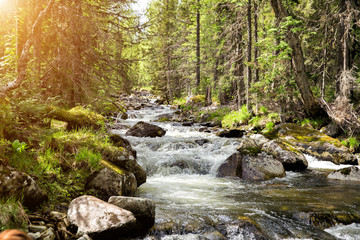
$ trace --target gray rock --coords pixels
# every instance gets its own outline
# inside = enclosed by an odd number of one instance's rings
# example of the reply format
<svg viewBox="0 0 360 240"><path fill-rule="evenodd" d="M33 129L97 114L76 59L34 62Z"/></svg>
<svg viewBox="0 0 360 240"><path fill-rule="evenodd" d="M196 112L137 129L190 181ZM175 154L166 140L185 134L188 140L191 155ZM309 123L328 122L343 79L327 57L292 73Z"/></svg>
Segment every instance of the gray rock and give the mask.
<svg viewBox="0 0 360 240"><path fill-rule="evenodd" d="M330 124L326 126L321 129L320 128L320 132L334 138L338 136L339 136L339 135L341 131L340 127L337 124L331 123Z"/></svg>
<svg viewBox="0 0 360 240"><path fill-rule="evenodd" d="M55 240L56 238L56 234L54 229L52 228L47 229L45 232L44 231L41 235L41 239L44 240Z"/></svg>
<svg viewBox="0 0 360 240"><path fill-rule="evenodd" d="M226 159L224 163L222 163L217 171L217 177L242 177L242 163L243 155L240 153L238 152L231 155L231 156Z"/></svg>
<svg viewBox="0 0 360 240"><path fill-rule="evenodd" d="M261 134L253 134L249 136L249 138L255 140L256 144L261 148L262 148L264 144L268 143L270 140L263 135Z"/></svg>
<svg viewBox="0 0 360 240"><path fill-rule="evenodd" d="M23 198L23 202L25 206L31 209L38 207L41 203L45 202L48 198L47 194L42 191L39 187L37 183L31 177L24 173L3 165L0 165L0 189L1 197L5 198L12 196L16 197Z"/></svg>
<svg viewBox="0 0 360 240"><path fill-rule="evenodd" d="M128 235L128 233L132 231L135 225L136 220L133 214L112 204L103 201L92 196L85 195L75 199L70 203L68 211L68 217L71 223L78 227L78 232L85 234L94 239L118 239Z"/></svg>
<svg viewBox="0 0 360 240"><path fill-rule="evenodd" d="M41 238L41 233L40 232L34 233L30 233L32 232L28 233L28 234L32 239L37 240Z"/></svg>
<svg viewBox="0 0 360 240"><path fill-rule="evenodd" d="M161 137L165 135L166 131L160 127L155 125L150 124L142 121L141 121L137 123L126 132L126 136L145 137L153 137L151 138L157 137Z"/></svg>
<svg viewBox="0 0 360 240"><path fill-rule="evenodd" d="M346 181L360 181L360 170L358 167L354 166L351 167L342 169L334 171L335 172L330 173L327 177L329 179L341 180Z"/></svg>
<svg viewBox="0 0 360 240"><path fill-rule="evenodd" d="M118 173L108 168L104 168L99 172L95 173L89 177L85 185L85 189L93 189L96 196L106 201L110 197L120 195L133 196L137 189L137 184L135 176L130 172L124 170L120 171L123 173Z"/></svg>
<svg viewBox="0 0 360 240"><path fill-rule="evenodd" d="M238 151L244 155L255 155L261 152L261 149L255 140L250 138L243 138L241 142L237 149L237 151Z"/></svg>
<svg viewBox="0 0 360 240"><path fill-rule="evenodd" d="M34 225L29 225L28 228L29 231L34 233L41 232L39 233L45 232L48 228L46 226Z"/></svg>
<svg viewBox="0 0 360 240"><path fill-rule="evenodd" d="M255 156L247 155L242 159L242 178L248 180L267 180L272 179L278 177L285 177L286 173L284 168L281 162L273 158L272 156L265 153L261 153Z"/></svg>
<svg viewBox="0 0 360 240"><path fill-rule="evenodd" d="M133 213L136 219L136 231L140 232L144 234L154 225L155 221L155 202L149 199L118 196L111 196L108 202Z"/></svg>
<svg viewBox="0 0 360 240"><path fill-rule="evenodd" d="M345 147L341 144L339 140L330 137L324 134L317 130L311 128L303 127L290 123L284 123L276 126L273 133L277 136L279 141L282 141L288 145L291 145L295 148L304 153L308 154L317 158L323 161L330 161L336 164L349 164L356 165L357 161L356 157Z"/></svg>
<svg viewBox="0 0 360 240"><path fill-rule="evenodd" d="M237 177L248 180L267 180L272 179L278 177L284 177L286 174L283 166L281 162L273 158L272 156L265 153L253 154L244 154L237 152L232 155L221 164L217 172L217 177Z"/></svg>
<svg viewBox="0 0 360 240"><path fill-rule="evenodd" d="M132 147L129 141L126 139L117 134L112 134L111 136L110 134L110 139L114 144L115 146L124 148L128 150L135 159L136 157L136 152Z"/></svg>
<svg viewBox="0 0 360 240"><path fill-rule="evenodd" d="M286 171L302 171L307 169L308 165L308 163L306 159L303 154L299 151L298 152L294 151L293 152L285 150L274 140L273 140L263 145L262 150L274 156L274 158L281 162L283 165Z"/></svg>

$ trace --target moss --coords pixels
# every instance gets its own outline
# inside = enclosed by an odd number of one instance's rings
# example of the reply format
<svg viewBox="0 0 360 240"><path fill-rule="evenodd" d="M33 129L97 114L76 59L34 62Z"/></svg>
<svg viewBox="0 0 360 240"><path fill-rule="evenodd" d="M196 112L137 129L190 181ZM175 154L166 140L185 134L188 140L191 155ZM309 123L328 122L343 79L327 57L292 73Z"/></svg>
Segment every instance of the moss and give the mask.
<svg viewBox="0 0 360 240"><path fill-rule="evenodd" d="M277 134L278 137L282 137L289 136L293 137L293 140L297 142L317 142L321 145L328 143L340 148L342 145L340 141L336 139L330 137L324 134L317 130L305 127L299 126L295 124L288 123L282 125L280 130Z"/></svg>
<svg viewBox="0 0 360 240"><path fill-rule="evenodd" d="M190 98L189 102L190 104L193 103L195 104L200 103L204 103L205 101L205 95L197 95L195 96L191 98Z"/></svg>
<svg viewBox="0 0 360 240"><path fill-rule="evenodd" d="M104 160L101 160L100 162L103 166L108 168L121 175L124 175L125 174L125 170L116 166L108 161Z"/></svg>
<svg viewBox="0 0 360 240"><path fill-rule="evenodd" d="M345 175L349 175L351 172L351 168L343 168L345 169L341 169L340 172L341 174Z"/></svg>
<svg viewBox="0 0 360 240"><path fill-rule="evenodd" d="M239 149L239 153L240 152L244 155L248 155L255 156L261 152L261 149L257 147L246 147Z"/></svg>

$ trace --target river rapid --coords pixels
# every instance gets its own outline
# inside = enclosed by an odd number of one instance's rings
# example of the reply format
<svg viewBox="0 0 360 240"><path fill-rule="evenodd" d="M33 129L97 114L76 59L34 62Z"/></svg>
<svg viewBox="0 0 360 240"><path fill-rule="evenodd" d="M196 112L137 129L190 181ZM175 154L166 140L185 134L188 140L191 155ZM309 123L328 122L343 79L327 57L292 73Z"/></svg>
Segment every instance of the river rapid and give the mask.
<svg viewBox="0 0 360 240"><path fill-rule="evenodd" d="M116 119L121 124L131 126L139 121L145 121L160 126L168 131L163 138L148 138L126 137L137 152L138 163L146 170L148 177L146 183L139 187L137 196L151 199L156 202L156 221L154 230L143 239L182 239L186 240L209 239L224 239L219 236L223 235L227 239L257 239L255 235L238 227L237 219L251 219L262 232L266 234L272 239L340 239L351 240L360 239L360 224L325 226L321 229L310 224L306 214L314 212L329 213L340 212L356 214L360 214L360 184L326 180L330 168L337 168L345 166L329 166L329 163L319 161L307 155L310 169L302 173L286 172L287 176L284 178L261 182L251 182L233 178L216 178L216 172L221 163L234 152L239 144L239 139L217 138L213 133L199 132L201 126L197 125L186 127L176 122L155 122L159 115L174 113L169 106L155 106L127 112L131 119L126 120ZM114 132L123 136L127 130L114 130Z"/></svg>

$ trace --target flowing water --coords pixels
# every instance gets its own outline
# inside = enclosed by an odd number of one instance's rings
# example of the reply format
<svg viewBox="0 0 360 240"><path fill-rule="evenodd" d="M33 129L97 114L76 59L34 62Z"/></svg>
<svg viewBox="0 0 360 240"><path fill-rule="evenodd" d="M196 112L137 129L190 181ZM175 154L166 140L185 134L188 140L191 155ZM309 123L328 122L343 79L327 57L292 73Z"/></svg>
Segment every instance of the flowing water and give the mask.
<svg viewBox="0 0 360 240"><path fill-rule="evenodd" d="M351 240L360 239L360 225L354 223L350 225L337 225L321 230L309 224L310 218L304 218L308 212L334 213L338 212L360 214L360 184L326 180L326 175L330 172L322 168L330 168L326 164L308 156L310 169L302 173L288 172L285 178L261 182L251 182L233 178L215 178L216 171L222 162L235 151L239 143L239 139L232 139L220 138L211 133L199 132L200 126L185 127L176 122L160 123L155 121L160 115L174 112L167 106L155 106L128 113L132 118L125 121L119 120L122 124L130 126L141 120L151 122L167 130L166 136L159 138L148 138L126 137L137 152L139 164L146 170L148 176L147 182L138 189L138 196L152 199L157 203L156 214L156 230L150 235L156 235L158 239L223 239L218 237L220 233L228 239L256 239L254 235L238 227L237 219L251 219L265 233L272 239L342 239ZM127 130L114 130L114 132L123 135ZM146 239L154 239L147 235Z"/></svg>

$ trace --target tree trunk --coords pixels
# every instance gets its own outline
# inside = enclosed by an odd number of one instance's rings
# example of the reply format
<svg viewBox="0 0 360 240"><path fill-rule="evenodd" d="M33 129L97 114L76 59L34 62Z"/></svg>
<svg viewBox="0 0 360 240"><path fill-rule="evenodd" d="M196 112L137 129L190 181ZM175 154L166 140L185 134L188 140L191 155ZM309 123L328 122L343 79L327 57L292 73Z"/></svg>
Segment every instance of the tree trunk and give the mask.
<svg viewBox="0 0 360 240"><path fill-rule="evenodd" d="M296 84L300 92L303 101L305 113L310 117L318 117L327 115L325 111L321 107L313 95L307 77L305 67L303 54L300 41L297 35L290 30L286 34L287 41L289 45L292 50L292 63L294 70L294 75ZM282 0L271 0L271 5L275 13L277 20L281 21L289 16L283 5Z"/></svg>
<svg viewBox="0 0 360 240"><path fill-rule="evenodd" d="M256 45L255 48L254 55L255 67L255 71L254 82L258 82L259 80L259 72L258 63L259 51L259 47L257 46L258 40L258 7L257 0L255 0L254 3L254 40Z"/></svg>
<svg viewBox="0 0 360 240"><path fill-rule="evenodd" d="M50 0L50 1L45 9L41 11L37 19L33 25L30 37L29 37L24 46L19 59L18 64L18 74L15 80L4 85L0 87L0 95L6 94L8 92L20 86L24 80L26 76L26 72L29 59L31 53L30 50L33 40L36 36L35 37L38 28L39 29L42 22L46 17L49 13L52 7L55 3L55 0Z"/></svg>
<svg viewBox="0 0 360 240"><path fill-rule="evenodd" d="M251 18L252 6L251 0L248 0L247 15L248 40L247 43L247 60L248 64L247 65L247 76L246 95L246 102L247 108L249 111L250 105L250 95L249 97L250 91L250 87L252 80L252 70L250 64L250 63L252 60L252 20Z"/></svg>
<svg viewBox="0 0 360 240"><path fill-rule="evenodd" d="M197 0L197 13L196 22L197 20L196 29L196 87L199 87L200 83L200 77L201 79L200 72L200 0Z"/></svg>

